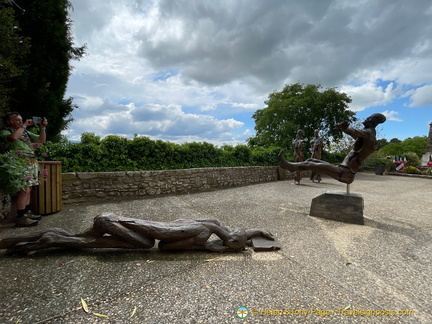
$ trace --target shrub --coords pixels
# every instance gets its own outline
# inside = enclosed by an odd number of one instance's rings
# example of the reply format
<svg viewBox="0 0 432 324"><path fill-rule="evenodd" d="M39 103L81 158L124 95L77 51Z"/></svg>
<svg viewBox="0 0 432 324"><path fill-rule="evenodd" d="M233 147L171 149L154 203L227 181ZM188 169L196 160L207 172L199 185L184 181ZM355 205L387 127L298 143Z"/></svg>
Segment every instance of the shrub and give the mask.
<svg viewBox="0 0 432 324"><path fill-rule="evenodd" d="M245 145L230 146L226 144L219 148L212 144L204 142L198 142L186 143L181 145L148 138L135 136L132 140L114 135L110 135L102 139L92 133L82 133L80 144L67 141L57 143L46 143L49 151L48 160L62 161L62 172L89 172L122 171L157 170L214 167L257 166L278 166L279 162L277 157L281 148L277 147L264 148L257 146L252 148ZM323 152L322 159L330 163L341 163L346 154ZM285 151L285 156L289 161L293 161L293 150Z"/></svg>
<svg viewBox="0 0 432 324"><path fill-rule="evenodd" d="M376 151L367 158L364 163L364 167L370 168L374 168L377 165L387 165L388 162L390 162L390 159L385 156L382 155L380 151Z"/></svg>
<svg viewBox="0 0 432 324"><path fill-rule="evenodd" d="M333 164L340 164L344 159L346 155L347 154L341 153L332 153L325 151L323 151L322 154L322 160L326 161Z"/></svg>
<svg viewBox="0 0 432 324"><path fill-rule="evenodd" d="M40 179L44 178L47 174L43 172L39 175L35 169L35 160L25 157L22 151L14 151L0 154L0 192L7 194L14 194L31 186L39 184Z"/></svg>
<svg viewBox="0 0 432 324"><path fill-rule="evenodd" d="M417 166L419 166L421 162L419 157L418 156L415 152L407 152L402 155L403 156L405 156L407 160L407 166L419 167Z"/></svg>
<svg viewBox="0 0 432 324"><path fill-rule="evenodd" d="M97 136L93 133L85 132L81 134L81 143L84 144L94 144L99 145L100 143L100 136Z"/></svg>
<svg viewBox="0 0 432 324"><path fill-rule="evenodd" d="M407 166L404 171L406 172L404 173L413 174L421 174L421 171L417 168L413 166Z"/></svg>
<svg viewBox="0 0 432 324"><path fill-rule="evenodd" d="M422 157L422 152L426 146L427 142L427 137L425 136L420 137L419 136L412 138L408 138L400 142L393 142L386 145L381 148L380 151L382 155L399 155L403 152L414 152L418 157Z"/></svg>
<svg viewBox="0 0 432 324"><path fill-rule="evenodd" d="M80 144L67 141L57 143L46 143L49 153L47 159L62 162L62 172L69 172L129 171L175 169L210 167L227 167L257 165L278 165L277 155L280 149L275 147L266 149L260 147L252 148L244 145L232 146L225 145L219 148L212 144L204 142L200 143L194 142L181 145L159 140L152 140L146 137L140 137L136 136L131 140L118 136L110 135L101 140L92 133L83 133Z"/></svg>

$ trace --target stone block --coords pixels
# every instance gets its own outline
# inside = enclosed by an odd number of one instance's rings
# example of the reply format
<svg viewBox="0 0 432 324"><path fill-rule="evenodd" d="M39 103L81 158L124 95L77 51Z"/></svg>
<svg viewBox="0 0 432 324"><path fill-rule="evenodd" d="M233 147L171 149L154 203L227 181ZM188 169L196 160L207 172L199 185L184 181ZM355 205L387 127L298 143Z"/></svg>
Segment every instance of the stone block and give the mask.
<svg viewBox="0 0 432 324"><path fill-rule="evenodd" d="M363 211L364 207L364 202L363 198L360 194L352 193L347 194L346 192L328 191L313 198L312 201L310 211L310 216L318 217L348 223L364 225Z"/></svg>
<svg viewBox="0 0 432 324"><path fill-rule="evenodd" d="M255 251L267 251L278 250L282 247L279 241L275 238L275 240L273 241L263 237L255 237L251 239L251 243L254 250Z"/></svg>

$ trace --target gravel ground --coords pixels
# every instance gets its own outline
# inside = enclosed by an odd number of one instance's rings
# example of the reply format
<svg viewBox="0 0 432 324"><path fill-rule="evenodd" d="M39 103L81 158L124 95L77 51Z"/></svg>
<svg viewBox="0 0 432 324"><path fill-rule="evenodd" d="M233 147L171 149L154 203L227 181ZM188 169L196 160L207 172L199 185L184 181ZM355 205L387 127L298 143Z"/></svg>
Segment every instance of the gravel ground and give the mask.
<svg viewBox="0 0 432 324"><path fill-rule="evenodd" d="M94 217L103 212L113 212L123 216L168 222L180 218L215 218L231 229L238 227L267 229L274 234L282 245L282 250L274 252L254 252L251 248L239 253L181 252L160 252L155 248L137 251L117 250L57 250L41 251L25 256L8 256L0 253L1 288L0 303L0 323L280 323L432 323L432 226L430 201L432 181L427 179L359 173L349 191L363 195L365 225L354 225L308 216L312 198L326 191L346 191L345 185L328 178L317 184L304 178L299 186L289 180L194 194L105 203L64 205L62 211L45 217L36 228L14 228L4 225L0 230L0 239L53 227L60 227L73 233L82 231L90 226ZM248 317L237 317L237 309L242 306L248 308ZM88 304L89 313L83 311L81 298Z"/></svg>

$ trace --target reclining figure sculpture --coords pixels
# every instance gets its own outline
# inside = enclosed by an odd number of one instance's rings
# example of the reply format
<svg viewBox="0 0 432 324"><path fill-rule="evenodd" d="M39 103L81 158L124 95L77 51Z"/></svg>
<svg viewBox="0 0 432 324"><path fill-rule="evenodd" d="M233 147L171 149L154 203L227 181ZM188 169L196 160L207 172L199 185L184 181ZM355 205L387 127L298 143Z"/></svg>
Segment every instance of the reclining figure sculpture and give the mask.
<svg viewBox="0 0 432 324"><path fill-rule="evenodd" d="M61 228L54 228L14 237L4 239L0 241L0 249L7 249L7 253L20 253L56 247L63 248L110 248L143 249L152 248L159 239L158 247L161 250L204 250L218 252L234 252L244 250L249 239L260 236L270 240L274 240L273 235L268 231L257 229L246 230L241 228L230 231L214 219L193 220L189 219L179 219L168 223L122 217L112 213L105 213L95 217L93 225L90 229L78 234L71 234ZM207 241L212 234L218 235L219 240Z"/></svg>

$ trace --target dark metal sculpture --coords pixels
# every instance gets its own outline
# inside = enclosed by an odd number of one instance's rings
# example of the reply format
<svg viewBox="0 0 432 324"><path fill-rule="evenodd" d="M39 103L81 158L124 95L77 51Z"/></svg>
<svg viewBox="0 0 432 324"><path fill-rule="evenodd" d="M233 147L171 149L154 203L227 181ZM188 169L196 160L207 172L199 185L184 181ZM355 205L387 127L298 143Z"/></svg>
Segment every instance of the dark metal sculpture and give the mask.
<svg viewBox="0 0 432 324"><path fill-rule="evenodd" d="M249 239L256 237L262 237L273 241L274 237L270 232L259 229L253 229L247 230L240 228L230 231L214 219L193 220L187 219L179 219L168 223L122 217L112 213L106 213L95 217L93 226L84 232L77 234L71 234L64 230L59 228L48 229L29 234L4 239L0 241L0 249L7 249L7 253L19 253L56 247L65 248L111 248L144 249L152 248L159 239L158 246L160 250L205 250L219 252L232 252L244 250ZM218 235L219 240L207 241L212 234Z"/></svg>
<svg viewBox="0 0 432 324"><path fill-rule="evenodd" d="M280 166L283 168L293 172L308 170L322 174L326 174L335 179L343 183L349 184L353 182L357 171L358 171L367 157L374 152L377 148L376 132L375 127L379 124L385 122L386 118L383 114L378 113L370 115L363 123L364 127L363 131L349 127L349 123L346 121L335 126L337 128L356 139L352 150L348 154L340 165L336 166L322 160L310 158L303 162L296 162L292 163L287 161L283 155L283 150L279 154Z"/></svg>
<svg viewBox="0 0 432 324"><path fill-rule="evenodd" d="M302 162L304 157L303 152L303 142L302 138L303 138L305 134L303 130L299 129L297 132L296 137L293 141L292 146L293 144L294 152L294 161L297 162ZM297 171L295 174L294 183L296 184L300 184L300 181L302 177L301 171Z"/></svg>
<svg viewBox="0 0 432 324"><path fill-rule="evenodd" d="M310 141L311 147L311 158L320 160L322 155L323 140L319 137L319 131L317 128L314 132L314 138ZM318 184L321 180L321 177L319 173L311 171L310 180L313 182L318 182Z"/></svg>

